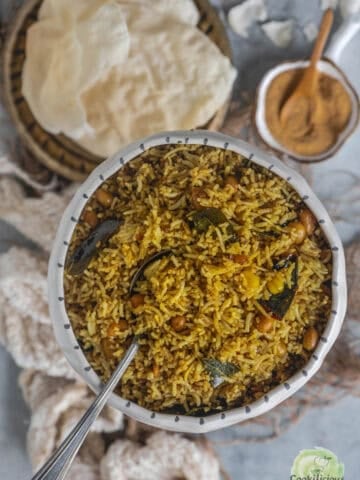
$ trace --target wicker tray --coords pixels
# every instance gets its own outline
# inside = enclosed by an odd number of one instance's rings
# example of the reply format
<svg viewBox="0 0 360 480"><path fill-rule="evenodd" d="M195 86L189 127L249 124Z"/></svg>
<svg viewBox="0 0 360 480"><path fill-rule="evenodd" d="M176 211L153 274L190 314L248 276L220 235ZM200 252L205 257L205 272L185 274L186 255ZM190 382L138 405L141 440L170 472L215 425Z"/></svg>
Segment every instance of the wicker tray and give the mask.
<svg viewBox="0 0 360 480"><path fill-rule="evenodd" d="M42 0L27 0L22 7L18 10L13 22L8 31L4 47L3 60L4 93L6 106L14 122L20 137L31 157L39 161L49 169L71 180L83 180L103 159L92 154L64 135L53 135L44 130L35 119L27 103L22 95L22 70L25 57L25 45L27 28L37 20L37 14ZM230 58L232 57L231 48L223 25L214 8L209 4L208 0L195 0L201 15L198 28L211 38L224 54ZM226 103L204 127L210 130L217 130L221 128L230 102Z"/></svg>

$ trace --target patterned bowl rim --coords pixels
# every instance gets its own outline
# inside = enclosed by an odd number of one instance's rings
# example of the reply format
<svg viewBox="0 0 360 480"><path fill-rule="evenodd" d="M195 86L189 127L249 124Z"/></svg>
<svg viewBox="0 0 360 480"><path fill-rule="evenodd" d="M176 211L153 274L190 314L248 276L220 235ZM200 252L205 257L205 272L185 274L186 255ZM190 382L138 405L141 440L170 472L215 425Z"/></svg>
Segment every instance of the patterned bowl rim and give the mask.
<svg viewBox="0 0 360 480"><path fill-rule="evenodd" d="M110 397L109 404L129 416L145 424L168 430L191 433L203 433L212 431L250 419L267 412L291 396L303 386L319 369L339 334L345 316L347 301L347 293L344 249L334 225L324 207L302 176L282 163L275 157L265 153L244 141L221 134L207 131L177 131L160 133L132 143L99 165L79 188L63 214L52 249L49 263L48 282L50 315L52 319L57 340L71 366L96 393L100 390L101 382L89 364L76 339L66 312L64 299L63 278L65 259L72 234L87 200L104 181L116 172L127 162L151 147L166 144L195 144L212 146L237 152L285 179L297 192L316 217L331 247L333 256L332 293L332 303L330 316L326 327L317 347L311 356L307 364L284 383L279 385L251 404L202 417L194 417L154 412L144 408L115 394Z"/></svg>

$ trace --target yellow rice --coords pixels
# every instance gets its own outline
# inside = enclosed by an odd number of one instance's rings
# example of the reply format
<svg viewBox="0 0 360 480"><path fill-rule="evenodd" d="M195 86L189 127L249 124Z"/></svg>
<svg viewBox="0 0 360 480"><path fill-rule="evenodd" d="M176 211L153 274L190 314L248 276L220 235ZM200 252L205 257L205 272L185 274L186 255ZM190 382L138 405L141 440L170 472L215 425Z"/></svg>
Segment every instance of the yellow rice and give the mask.
<svg viewBox="0 0 360 480"><path fill-rule="evenodd" d="M300 245L295 245L287 223L298 219L299 210L304 207L299 196L286 181L233 152L204 146L168 145L150 149L129 163L103 184L101 188L111 193L113 198L110 207L102 207L93 195L85 208L96 213L98 221L108 218L121 218L125 222L98 252L81 275L73 275L67 270L64 280L66 308L75 333L91 365L103 380L107 380L135 333L142 347L117 388L119 394L151 410L204 413L249 403L284 381L303 366L312 353L303 348L304 332L313 325L321 336L328 317L330 306L330 293L324 286L331 276L331 255L320 227ZM275 274L273 268L275 261L290 252L296 253L298 260L298 286L294 299L284 318L275 321L269 333L262 333L256 328L260 315L270 315L262 308L260 300L269 298L268 283ZM226 225L211 225L206 232L198 233L189 222L189 214L204 207L214 207L221 210L233 227L239 241L229 241ZM133 274L149 255L169 248L175 253L151 264L136 286L136 291L145 295L144 304L133 308L129 299L129 287ZM237 367L237 372L216 382L206 366L206 359L228 362ZM84 221L76 225L68 255L88 236L92 228ZM173 329L171 321L176 316L185 317L185 326L179 333ZM225 178L235 174L239 182L236 188L226 184ZM290 286L292 267L284 271L284 281ZM258 283L252 286L248 271L256 275ZM233 255L242 255L244 263L235 263ZM193 196L201 188L201 195L195 203ZM128 327L124 330L118 327L121 319Z"/></svg>

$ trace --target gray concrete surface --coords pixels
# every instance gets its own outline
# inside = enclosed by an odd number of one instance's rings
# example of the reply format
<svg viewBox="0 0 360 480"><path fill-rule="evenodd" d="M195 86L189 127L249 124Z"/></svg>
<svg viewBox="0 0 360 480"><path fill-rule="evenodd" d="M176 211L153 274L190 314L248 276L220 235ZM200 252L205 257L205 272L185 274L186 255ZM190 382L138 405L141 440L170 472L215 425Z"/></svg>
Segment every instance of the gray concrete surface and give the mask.
<svg viewBox="0 0 360 480"><path fill-rule="evenodd" d="M3 348L0 347L0 478L3 480L19 480L31 478L31 473L30 464L26 452L26 434L29 423L29 413L24 402L20 391L17 385L17 379L19 370L15 365L12 359Z"/></svg>

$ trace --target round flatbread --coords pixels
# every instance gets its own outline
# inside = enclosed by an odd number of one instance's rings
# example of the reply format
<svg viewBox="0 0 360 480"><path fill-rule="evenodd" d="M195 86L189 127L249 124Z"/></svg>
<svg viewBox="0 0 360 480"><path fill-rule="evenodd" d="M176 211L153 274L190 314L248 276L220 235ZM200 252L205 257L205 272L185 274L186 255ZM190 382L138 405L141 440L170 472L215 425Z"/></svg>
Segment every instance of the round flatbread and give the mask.
<svg viewBox="0 0 360 480"><path fill-rule="evenodd" d="M193 0L75 0L44 0L39 13L39 21L29 28L26 47L26 59L23 72L23 93L33 113L43 128L52 133L63 133L91 152L104 157L112 154L124 145L138 138L161 130L190 129L206 124L229 97L236 73L228 58L224 56L211 40L195 27L200 16Z"/></svg>
<svg viewBox="0 0 360 480"><path fill-rule="evenodd" d="M87 121L86 111L81 99L81 94L107 75L113 67L123 65L128 55L130 41L126 23L120 5L113 1L87 0L79 0L75 2L68 0L45 0L39 14L39 21L28 29L26 44L26 59L24 65L22 81L22 92L36 118L44 129L52 133L63 133L73 138L77 138L92 131Z"/></svg>
<svg viewBox="0 0 360 480"><path fill-rule="evenodd" d="M86 110L87 120L95 134L87 134L78 139L79 143L88 150L101 156L111 155L124 145L138 138L163 130L190 129L206 124L229 96L236 76L236 71L228 58L224 56L213 42L199 30L188 24L182 23L167 15L150 15L147 7L136 5L124 5L124 12L131 38L131 48L124 68L113 68L107 78L103 79L82 95L82 101Z"/></svg>

